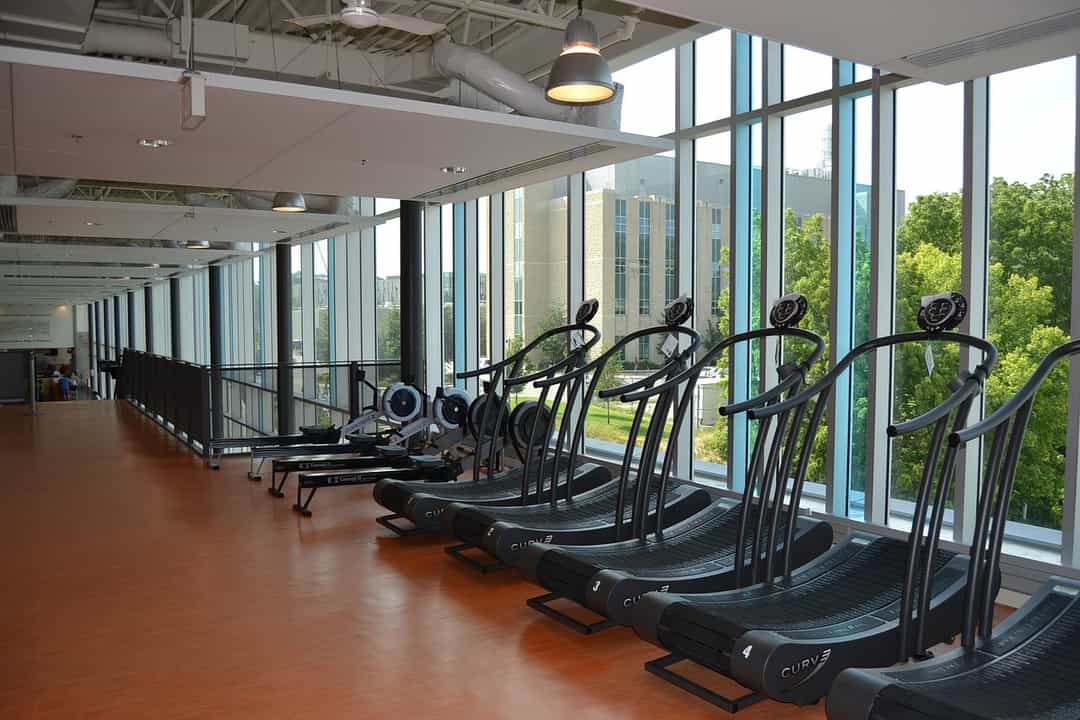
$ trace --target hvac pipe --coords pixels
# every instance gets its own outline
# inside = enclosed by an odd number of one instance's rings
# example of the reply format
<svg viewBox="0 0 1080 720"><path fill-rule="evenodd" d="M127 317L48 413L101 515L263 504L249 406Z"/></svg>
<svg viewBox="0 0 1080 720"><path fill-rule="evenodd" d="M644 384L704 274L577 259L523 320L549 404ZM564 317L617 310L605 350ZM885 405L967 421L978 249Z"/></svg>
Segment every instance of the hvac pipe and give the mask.
<svg viewBox="0 0 1080 720"><path fill-rule="evenodd" d="M432 51L432 66L434 71L467 84L483 94L523 115L545 119L618 130L621 113L622 87L617 85L615 100L605 105L590 107L569 107L556 105L548 101L543 90L482 52L453 43L448 37L442 37L434 43Z"/></svg>

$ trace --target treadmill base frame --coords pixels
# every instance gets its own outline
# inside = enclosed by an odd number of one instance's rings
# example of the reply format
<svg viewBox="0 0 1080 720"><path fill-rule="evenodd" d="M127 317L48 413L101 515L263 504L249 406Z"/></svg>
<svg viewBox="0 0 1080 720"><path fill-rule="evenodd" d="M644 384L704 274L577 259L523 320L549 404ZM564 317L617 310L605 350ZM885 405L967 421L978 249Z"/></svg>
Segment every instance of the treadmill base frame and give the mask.
<svg viewBox="0 0 1080 720"><path fill-rule="evenodd" d="M508 568L509 566L500 561L486 562L467 553L468 550L484 550L477 546L467 543L449 546L444 549L447 554L461 561L476 570L482 574L486 574Z"/></svg>
<svg viewBox="0 0 1080 720"><path fill-rule="evenodd" d="M396 513L390 513L376 518L377 524L390 530L400 537L406 537L423 532L423 529L415 526L411 527L404 527L393 522L396 520L409 520L406 516Z"/></svg>
<svg viewBox="0 0 1080 720"><path fill-rule="evenodd" d="M672 665L688 659L676 654L669 654L660 658L646 662L644 666L647 671L715 706L729 713L734 714L763 700L764 696L752 691L738 697L732 698L720 694L670 669Z"/></svg>
<svg viewBox="0 0 1080 720"><path fill-rule="evenodd" d="M548 604L554 600L565 599L562 595L553 592L527 599L526 604L531 608L584 635L589 635L617 626L612 620L605 618L597 622L586 624Z"/></svg>

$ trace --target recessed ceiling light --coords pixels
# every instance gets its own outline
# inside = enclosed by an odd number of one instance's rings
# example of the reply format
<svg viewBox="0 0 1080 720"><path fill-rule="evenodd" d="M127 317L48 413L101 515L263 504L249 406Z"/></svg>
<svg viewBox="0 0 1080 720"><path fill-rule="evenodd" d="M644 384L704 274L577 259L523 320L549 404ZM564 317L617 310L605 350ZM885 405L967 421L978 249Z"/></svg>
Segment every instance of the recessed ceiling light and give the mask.
<svg viewBox="0 0 1080 720"><path fill-rule="evenodd" d="M138 143L140 146L152 149L158 149L170 146L173 142L171 140L163 138L157 138L146 137L138 139Z"/></svg>
<svg viewBox="0 0 1080 720"><path fill-rule="evenodd" d="M441 171L445 174L464 174L469 170L463 166L446 166L441 168Z"/></svg>
<svg viewBox="0 0 1080 720"><path fill-rule="evenodd" d="M152 263L145 266L144 265L144 269L159 269L161 264L157 263Z"/></svg>
<svg viewBox="0 0 1080 720"><path fill-rule="evenodd" d="M85 224L88 227L99 227L103 224L99 222L90 221L86 221Z"/></svg>
<svg viewBox="0 0 1080 720"><path fill-rule="evenodd" d="M286 230L279 229L275 229L274 228L273 233L278 234L287 234Z"/></svg>
<svg viewBox="0 0 1080 720"><path fill-rule="evenodd" d="M200 240L196 241L189 241L185 244L188 248L203 249L209 248L210 244L208 240Z"/></svg>
<svg viewBox="0 0 1080 720"><path fill-rule="evenodd" d="M121 279L126 281L131 280L131 277L129 276L122 276L122 278Z"/></svg>

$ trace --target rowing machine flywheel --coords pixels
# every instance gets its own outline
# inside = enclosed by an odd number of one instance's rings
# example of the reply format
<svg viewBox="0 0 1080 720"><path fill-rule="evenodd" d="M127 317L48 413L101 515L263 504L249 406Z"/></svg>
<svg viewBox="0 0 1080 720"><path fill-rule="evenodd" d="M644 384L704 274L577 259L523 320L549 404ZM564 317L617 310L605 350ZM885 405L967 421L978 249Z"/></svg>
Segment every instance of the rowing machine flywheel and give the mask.
<svg viewBox="0 0 1080 720"><path fill-rule="evenodd" d="M423 401L419 390L413 386L405 383L398 382L390 385L384 393L382 402L383 412L389 420L402 424L406 424L417 418L423 410Z"/></svg>
<svg viewBox="0 0 1080 720"><path fill-rule="evenodd" d="M535 422L540 424L537 429L537 439L542 443L543 432L545 431L550 420L550 411L548 407L541 407L538 401L530 400L518 404L510 414L509 423L509 429L511 440L515 446L524 451L528 446Z"/></svg>
<svg viewBox="0 0 1080 720"><path fill-rule="evenodd" d="M469 409L473 399L468 392L460 388L445 388L433 403L433 414L436 421L446 430L455 430L466 426L468 422Z"/></svg>
<svg viewBox="0 0 1080 720"><path fill-rule="evenodd" d="M497 426L499 436L505 436L507 428L508 414L500 396L496 394L486 393L476 399L470 406L468 410L468 424L470 432L475 439L479 440L482 434L486 437L492 437ZM488 417L485 432L481 433L481 425L484 421L485 411L488 403L493 401L502 410L497 414L501 416L497 421L494 406Z"/></svg>

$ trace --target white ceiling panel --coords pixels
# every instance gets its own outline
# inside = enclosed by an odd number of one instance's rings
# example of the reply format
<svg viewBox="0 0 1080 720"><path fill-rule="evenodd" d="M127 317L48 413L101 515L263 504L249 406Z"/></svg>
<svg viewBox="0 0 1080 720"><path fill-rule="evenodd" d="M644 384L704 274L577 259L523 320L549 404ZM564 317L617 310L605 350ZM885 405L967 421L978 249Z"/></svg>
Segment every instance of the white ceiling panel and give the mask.
<svg viewBox="0 0 1080 720"><path fill-rule="evenodd" d="M67 264L63 265L49 264L38 265L21 263L0 262L0 276L39 277L58 277L71 279L84 278L118 278L127 277L146 280L158 278L176 270L165 267L156 270L137 265L97 265L93 264L77 265Z"/></svg>
<svg viewBox="0 0 1080 720"><path fill-rule="evenodd" d="M995 49L990 47L968 57L934 67L919 67L904 59L908 56L1079 10L1078 0L902 0L755 0L751 2L717 2L713 0L635 0L639 5L704 23L731 28L832 55L931 80L954 82L1080 52L1080 31L1066 23L1062 31L1033 37L1023 42Z"/></svg>
<svg viewBox="0 0 1080 720"><path fill-rule="evenodd" d="M0 198L0 202L17 206L17 225L19 234L116 238L149 239L178 242L195 242L268 243L321 231L340 233L372 227L380 221L375 218L350 217L313 213L279 213L255 210L58 199L18 198Z"/></svg>
<svg viewBox="0 0 1080 720"><path fill-rule="evenodd" d="M592 168L671 149L673 142L588 127L426 102L211 73L206 73L208 118L196 131L180 131L180 69L5 47L0 47L0 61L12 62L16 167L20 174L274 191L287 189L329 194L413 198L458 181L600 143L607 149L589 156ZM161 137L174 142L168 147L152 151L137 145L142 137ZM465 165L468 174L449 178L440 171L445 165ZM540 172L550 179L567 174L564 167L554 163Z"/></svg>
<svg viewBox="0 0 1080 720"><path fill-rule="evenodd" d="M156 263L181 265L192 264L204 264L236 255L233 251L198 249L181 249L76 245L13 243L0 242L0 261L17 262L95 262L117 263L122 262L147 264Z"/></svg>

